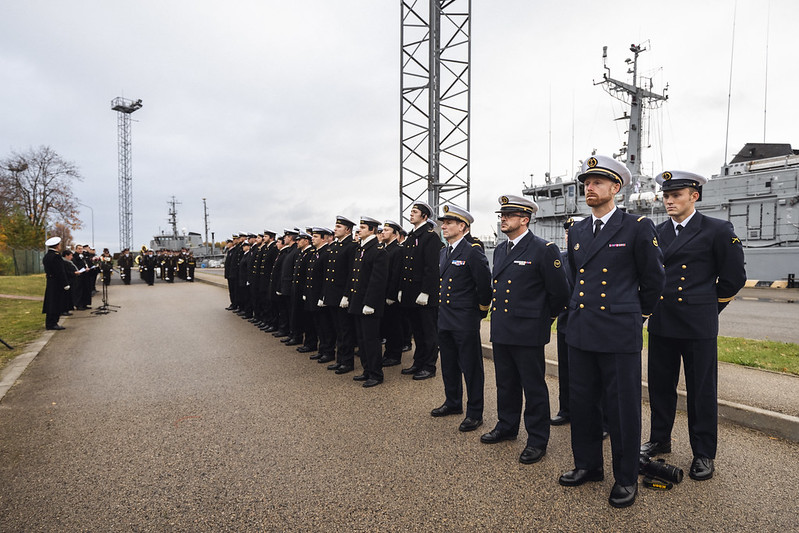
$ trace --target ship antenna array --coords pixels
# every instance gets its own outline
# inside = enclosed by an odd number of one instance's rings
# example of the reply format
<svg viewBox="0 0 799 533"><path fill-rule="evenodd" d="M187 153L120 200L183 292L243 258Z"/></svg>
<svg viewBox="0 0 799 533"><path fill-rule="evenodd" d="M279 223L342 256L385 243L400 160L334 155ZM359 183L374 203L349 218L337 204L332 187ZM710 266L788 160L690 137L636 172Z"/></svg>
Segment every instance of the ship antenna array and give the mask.
<svg viewBox="0 0 799 533"><path fill-rule="evenodd" d="M118 112L118 178L119 200L119 246L121 250L132 247L132 176L131 153L131 114L142 107L142 100L131 101L118 96L111 101L111 109Z"/></svg>
<svg viewBox="0 0 799 533"><path fill-rule="evenodd" d="M627 188L636 187L641 175L641 149L643 112L645 108L652 108L668 99L667 93L668 85L664 88L663 94L656 93L639 85L638 64L639 55L648 49L642 44L632 44L629 49L633 54L633 58L624 60L628 67L627 74L632 74L632 84L612 78L610 69L607 65L607 46L603 47L603 61L605 72L601 81L593 83L596 85L601 85L608 94L630 106L630 112L625 114L616 120L629 120L627 147L621 151L627 155L625 163L633 177L633 182ZM622 191L627 199L630 191ZM653 84L650 79L650 89Z"/></svg>
<svg viewBox="0 0 799 533"><path fill-rule="evenodd" d="M400 220L408 220L408 214L414 203L425 200L434 209L431 218L436 217L443 203L454 203L470 209L470 106L471 0L401 0L400 99Z"/></svg>
<svg viewBox="0 0 799 533"><path fill-rule="evenodd" d="M169 216L168 221L172 227L173 237L176 241L178 237L177 222L177 213L176 206L182 203L177 201L174 194L168 202L167 202L170 207L169 212L168 211Z"/></svg>

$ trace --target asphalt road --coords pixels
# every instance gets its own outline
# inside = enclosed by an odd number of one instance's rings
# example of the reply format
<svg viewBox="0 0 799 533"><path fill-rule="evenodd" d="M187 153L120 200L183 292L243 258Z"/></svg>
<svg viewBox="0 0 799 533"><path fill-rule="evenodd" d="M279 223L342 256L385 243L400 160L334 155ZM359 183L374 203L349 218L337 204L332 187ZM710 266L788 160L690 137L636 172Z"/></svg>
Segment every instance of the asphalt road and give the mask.
<svg viewBox="0 0 799 533"><path fill-rule="evenodd" d="M416 383L393 367L387 370L385 384L371 389L360 388L349 375L337 376L224 310L227 292L206 284L112 286L111 302L122 306L117 313L95 317L82 312L64 322L68 330L58 332L0 404L0 531L585 531L592 530L635 531L796 531L799 527L795 488L799 483L799 445L722 423L716 477L703 483L687 479L667 493L641 489L635 506L617 511L606 503L613 479L577 488L559 487L557 477L572 466L568 426L553 428L547 457L539 464L527 466L517 463L525 439L488 446L479 443L479 433L461 434L456 429L461 417L434 419L427 413L444 399L441 378ZM687 470L690 460L685 415L678 413L673 452L667 460ZM497 421L493 366L486 360L486 431ZM556 382L548 381L554 406ZM606 442L606 471L610 472L609 446Z"/></svg>

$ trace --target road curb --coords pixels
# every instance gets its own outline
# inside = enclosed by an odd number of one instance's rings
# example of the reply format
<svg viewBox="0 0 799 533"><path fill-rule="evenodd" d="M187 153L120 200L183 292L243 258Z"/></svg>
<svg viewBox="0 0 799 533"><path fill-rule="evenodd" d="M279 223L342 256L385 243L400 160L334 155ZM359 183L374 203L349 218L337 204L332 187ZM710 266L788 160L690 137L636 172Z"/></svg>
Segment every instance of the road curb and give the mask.
<svg viewBox="0 0 799 533"><path fill-rule="evenodd" d="M55 333L53 330L46 330L38 339L30 344L27 351L17 356L6 365L0 374L0 400L1 402L7 392L11 388L33 360L47 344Z"/></svg>
<svg viewBox="0 0 799 533"><path fill-rule="evenodd" d="M789 415L729 401L718 399L718 415L720 419L745 427L758 430L771 435L795 442L799 442L799 417ZM554 377L558 377L558 362L545 358L546 368L546 374ZM685 391L678 390L677 408L682 411L687 411L687 396ZM484 358L493 360L493 350L491 344L482 344ZM649 398L648 383L642 380L642 396L645 400Z"/></svg>

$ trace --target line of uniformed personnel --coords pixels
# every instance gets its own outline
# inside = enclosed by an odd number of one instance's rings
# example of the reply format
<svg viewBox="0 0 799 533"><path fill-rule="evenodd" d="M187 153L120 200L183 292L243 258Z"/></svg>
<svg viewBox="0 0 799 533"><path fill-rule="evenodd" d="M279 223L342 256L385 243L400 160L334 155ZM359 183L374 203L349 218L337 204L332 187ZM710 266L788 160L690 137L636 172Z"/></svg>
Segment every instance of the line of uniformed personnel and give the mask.
<svg viewBox="0 0 799 533"><path fill-rule="evenodd" d="M694 209L706 179L688 172L670 171L658 175L669 220L656 227L649 218L630 215L615 205L615 197L632 177L625 165L609 157L593 156L584 161L579 177L592 216L568 223L567 248L562 254L556 245L534 235L528 226L539 206L529 199L511 195L499 197L500 227L508 239L496 247L491 270L480 242L471 236L472 214L456 206L445 205L440 218L443 241L434 230L431 206L416 202L408 217L415 228L406 236L398 223L361 217L358 225L341 215L332 229L318 227L252 234L238 234L228 241L225 268L232 310L304 353L341 375L353 371L356 345L363 373L353 378L367 388L383 383L383 367L399 364L404 343L402 321L409 321L416 347L412 365L400 372L421 381L435 376L439 351L445 402L430 412L434 418L463 413L464 382L468 403L459 431L473 431L482 425L484 377L479 324L489 311L497 391L497 424L479 438L485 445L516 439L522 419L528 438L518 461L525 464L538 463L546 454L551 425L570 423L574 467L558 478L561 485L570 487L604 480L602 434L610 434L614 484L608 500L613 507L627 507L636 501L639 458L670 452L680 361L685 361L690 442L694 457L688 475L697 481L712 478L717 439L716 386L718 314L744 284L743 251L730 223L703 216ZM545 376L544 346L549 343L553 321L559 317L560 406L552 420ZM650 440L641 446L641 369L642 327L649 318L649 380L652 420Z"/></svg>
<svg viewBox="0 0 799 533"><path fill-rule="evenodd" d="M176 278L191 282L195 280L196 259L192 252L186 248L176 251L161 249L157 252L142 245L141 253L133 260L128 249L124 249L117 261L121 277L125 285L130 284L130 278L131 268L137 264L140 276L148 285L153 285L156 277L168 283L173 283Z"/></svg>

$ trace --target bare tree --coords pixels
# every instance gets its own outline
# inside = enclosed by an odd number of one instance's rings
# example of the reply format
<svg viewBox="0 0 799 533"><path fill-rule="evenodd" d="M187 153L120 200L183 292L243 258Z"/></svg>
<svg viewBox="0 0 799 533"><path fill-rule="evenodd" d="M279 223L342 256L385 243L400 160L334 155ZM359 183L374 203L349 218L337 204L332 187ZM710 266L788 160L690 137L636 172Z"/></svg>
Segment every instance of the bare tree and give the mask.
<svg viewBox="0 0 799 533"><path fill-rule="evenodd" d="M78 229L82 225L77 215L77 200L72 191L73 181L83 181L78 169L74 163L65 160L49 146L42 146L37 149L32 148L23 153L13 152L0 163L0 207L6 210L13 208L21 209L33 226L46 229L60 223L70 229Z"/></svg>

